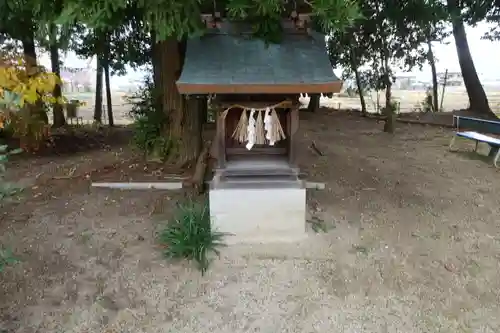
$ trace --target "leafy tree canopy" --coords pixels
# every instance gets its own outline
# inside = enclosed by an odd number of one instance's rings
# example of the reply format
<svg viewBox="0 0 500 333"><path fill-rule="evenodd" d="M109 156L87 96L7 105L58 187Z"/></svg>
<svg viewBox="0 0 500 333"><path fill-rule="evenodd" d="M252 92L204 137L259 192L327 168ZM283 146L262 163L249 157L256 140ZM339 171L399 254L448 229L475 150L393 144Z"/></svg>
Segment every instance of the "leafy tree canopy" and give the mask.
<svg viewBox="0 0 500 333"><path fill-rule="evenodd" d="M133 9L140 12L146 27L156 32L158 39L164 39L171 37L184 38L203 34L204 27L200 19L200 14L219 10L233 20L244 20L253 24L255 33L257 37L272 41L279 39L279 20L297 8L308 8L308 12L315 16L322 30L329 31L343 29L359 16L358 6L356 0L298 0L294 1L276 0L219 0L215 1L209 0L103 0L67 0L59 22L67 22L73 20L78 20L87 24L92 28L103 29L109 27L111 22L115 22L123 19L117 13Z"/></svg>

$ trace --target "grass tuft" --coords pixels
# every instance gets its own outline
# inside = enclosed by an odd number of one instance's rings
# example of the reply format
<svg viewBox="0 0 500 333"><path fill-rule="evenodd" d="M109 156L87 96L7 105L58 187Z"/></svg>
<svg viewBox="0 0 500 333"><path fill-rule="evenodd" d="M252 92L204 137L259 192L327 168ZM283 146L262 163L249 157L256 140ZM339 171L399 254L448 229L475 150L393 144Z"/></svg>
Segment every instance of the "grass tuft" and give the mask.
<svg viewBox="0 0 500 333"><path fill-rule="evenodd" d="M159 238L160 242L165 248L163 254L168 259L181 260L185 259L195 261L197 268L201 271L202 275L206 272L211 262L210 255L213 254L220 255L218 248L226 246L223 242L223 238L228 234L220 232L211 229L211 221L208 206L205 204L200 204L193 202L189 202L179 206L172 220L168 221Z"/></svg>

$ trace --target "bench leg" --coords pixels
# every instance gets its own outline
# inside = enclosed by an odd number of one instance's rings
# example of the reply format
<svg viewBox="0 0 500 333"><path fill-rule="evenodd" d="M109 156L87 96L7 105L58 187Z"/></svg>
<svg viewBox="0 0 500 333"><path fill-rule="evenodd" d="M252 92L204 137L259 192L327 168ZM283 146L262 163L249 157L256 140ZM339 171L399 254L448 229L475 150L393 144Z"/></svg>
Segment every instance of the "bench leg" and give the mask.
<svg viewBox="0 0 500 333"><path fill-rule="evenodd" d="M500 147L492 145L490 145L490 150L488 156L494 158L499 150Z"/></svg>
<svg viewBox="0 0 500 333"><path fill-rule="evenodd" d="M473 151L477 152L479 141L476 141L475 144L475 150Z"/></svg>
<svg viewBox="0 0 500 333"><path fill-rule="evenodd" d="M499 168L500 166L500 147L496 146L491 146L488 156L493 157L493 163L495 167Z"/></svg>
<svg viewBox="0 0 500 333"><path fill-rule="evenodd" d="M449 149L450 151L452 150L452 146L454 145L456 139L456 135L453 135L453 136L451 140L449 145Z"/></svg>

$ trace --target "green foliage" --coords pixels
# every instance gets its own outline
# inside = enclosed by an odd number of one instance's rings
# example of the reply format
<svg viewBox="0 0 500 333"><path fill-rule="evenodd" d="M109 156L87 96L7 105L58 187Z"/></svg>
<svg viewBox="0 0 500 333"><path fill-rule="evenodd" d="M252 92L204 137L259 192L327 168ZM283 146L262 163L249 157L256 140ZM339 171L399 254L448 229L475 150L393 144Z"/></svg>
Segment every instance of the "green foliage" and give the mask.
<svg viewBox="0 0 500 333"><path fill-rule="evenodd" d="M151 44L151 39L143 22L138 16L140 12L133 11L133 7L128 7L121 12L115 14L119 16L119 20L115 22L111 22L105 27L89 29L82 26L77 29L73 35L71 43L71 47L76 54L84 58L90 58L96 55L107 56L107 60L111 71L111 75L125 75L127 70L127 65L133 68L137 68L147 63L150 59L149 48Z"/></svg>
<svg viewBox="0 0 500 333"><path fill-rule="evenodd" d="M323 0L288 2L281 0L215 0L161 0L147 1L105 0L98 2L94 1L68 0L65 4L65 8L59 19L59 23L77 20L83 22L93 29L106 29L111 25L116 26L116 22L125 17L124 13L130 9L139 14L145 25L155 32L158 40L162 40L172 37L183 39L187 37L199 36L204 33L205 29L199 14L215 11L225 12L231 19L243 20L252 24L255 36L270 42L278 42L282 31L277 22L283 17L288 17L298 4L302 6L305 12L311 12L316 18L318 27L325 32L336 30L343 30L359 17L358 6L356 0Z"/></svg>
<svg viewBox="0 0 500 333"><path fill-rule="evenodd" d="M347 76L352 77L355 71L361 74L362 88L381 90L391 85L394 79L392 66L389 64L394 64L402 70L409 71L416 67L421 67L428 59L428 42L435 41L441 41L449 34L443 26L448 17L445 6L440 1L428 0L383 1L373 0L359 2L360 10L362 17L357 19L348 29L334 31L328 41L328 52L333 66L342 66ZM360 67L370 68L360 73Z"/></svg>
<svg viewBox="0 0 500 333"><path fill-rule="evenodd" d="M422 102L422 108L423 112L433 112L438 110L434 110L433 101L433 96L432 89L428 89L426 92L426 95L423 101Z"/></svg>
<svg viewBox="0 0 500 333"><path fill-rule="evenodd" d="M129 112L129 116L134 119L137 119L141 117L145 116L154 110L155 106L156 100L158 96L155 90L154 82L150 76L146 76L143 83L139 88L139 89L129 96L126 96L127 103L131 104L133 106Z"/></svg>
<svg viewBox="0 0 500 333"><path fill-rule="evenodd" d="M139 117L134 123L134 129L133 144L144 153L145 157L151 160L163 161L170 153L174 148L173 142L168 138L161 135L161 128L163 127L161 122L164 117L156 117L158 113L154 111L147 116Z"/></svg>
<svg viewBox="0 0 500 333"><path fill-rule="evenodd" d="M488 22L490 26L489 30L483 38L488 40L495 41L500 41L500 2L494 1L490 0L489 3L487 1L483 2L488 5L487 9L488 8L486 16L486 22Z"/></svg>
<svg viewBox="0 0 500 333"><path fill-rule="evenodd" d="M400 111L400 103L397 101L393 99L391 99L389 103L385 106L381 108L382 114L389 115L394 114L398 114Z"/></svg>
<svg viewBox="0 0 500 333"><path fill-rule="evenodd" d="M9 183L4 180L6 171L6 165L8 161L9 156L12 155L21 153L22 151L21 149L17 149L8 151L8 145L0 145L0 200L4 200L3 199L14 194L18 191L18 188Z"/></svg>
<svg viewBox="0 0 500 333"><path fill-rule="evenodd" d="M426 94L422 101L417 104L414 110L418 112L422 112L426 113L431 112L435 112L433 102L433 93L431 88L427 88Z"/></svg>
<svg viewBox="0 0 500 333"><path fill-rule="evenodd" d="M3 271L6 266L14 264L18 262L18 261L13 255L12 251L9 249L0 248L0 273Z"/></svg>
<svg viewBox="0 0 500 333"><path fill-rule="evenodd" d="M156 95L154 90L154 86L150 78L147 78L144 86L133 95L127 101L133 105L129 115L134 119L134 134L132 140L133 144L144 153L144 157L158 160L164 160L173 149L173 142L162 134L167 123L168 118L162 111L155 107Z"/></svg>
<svg viewBox="0 0 500 333"><path fill-rule="evenodd" d="M203 275L209 267L211 260L209 256L213 254L219 255L218 248L225 246L223 239L227 234L211 230L211 222L209 210L206 204L202 205L193 202L189 202L184 205L180 205L173 219L169 221L160 235L160 242L165 247L164 254L167 259L183 259L192 260L196 262L197 267Z"/></svg>

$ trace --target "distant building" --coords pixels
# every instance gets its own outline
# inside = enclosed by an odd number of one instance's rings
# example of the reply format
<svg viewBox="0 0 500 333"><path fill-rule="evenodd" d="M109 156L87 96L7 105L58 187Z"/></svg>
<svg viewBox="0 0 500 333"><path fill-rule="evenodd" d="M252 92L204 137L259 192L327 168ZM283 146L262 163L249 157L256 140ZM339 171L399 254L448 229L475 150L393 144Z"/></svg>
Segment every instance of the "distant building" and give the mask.
<svg viewBox="0 0 500 333"><path fill-rule="evenodd" d="M89 67L85 68L61 67L61 78L64 82L63 89L66 92L88 92L93 91L93 89L95 78L95 70Z"/></svg>
<svg viewBox="0 0 500 333"><path fill-rule="evenodd" d="M409 74L396 74L395 80L393 86L394 89L407 90L413 90L417 84L417 79L415 75Z"/></svg>
<svg viewBox="0 0 500 333"><path fill-rule="evenodd" d="M462 86L463 84L463 80L462 73L460 72L438 72L437 75L439 84L442 85L446 82L447 87L448 86Z"/></svg>

